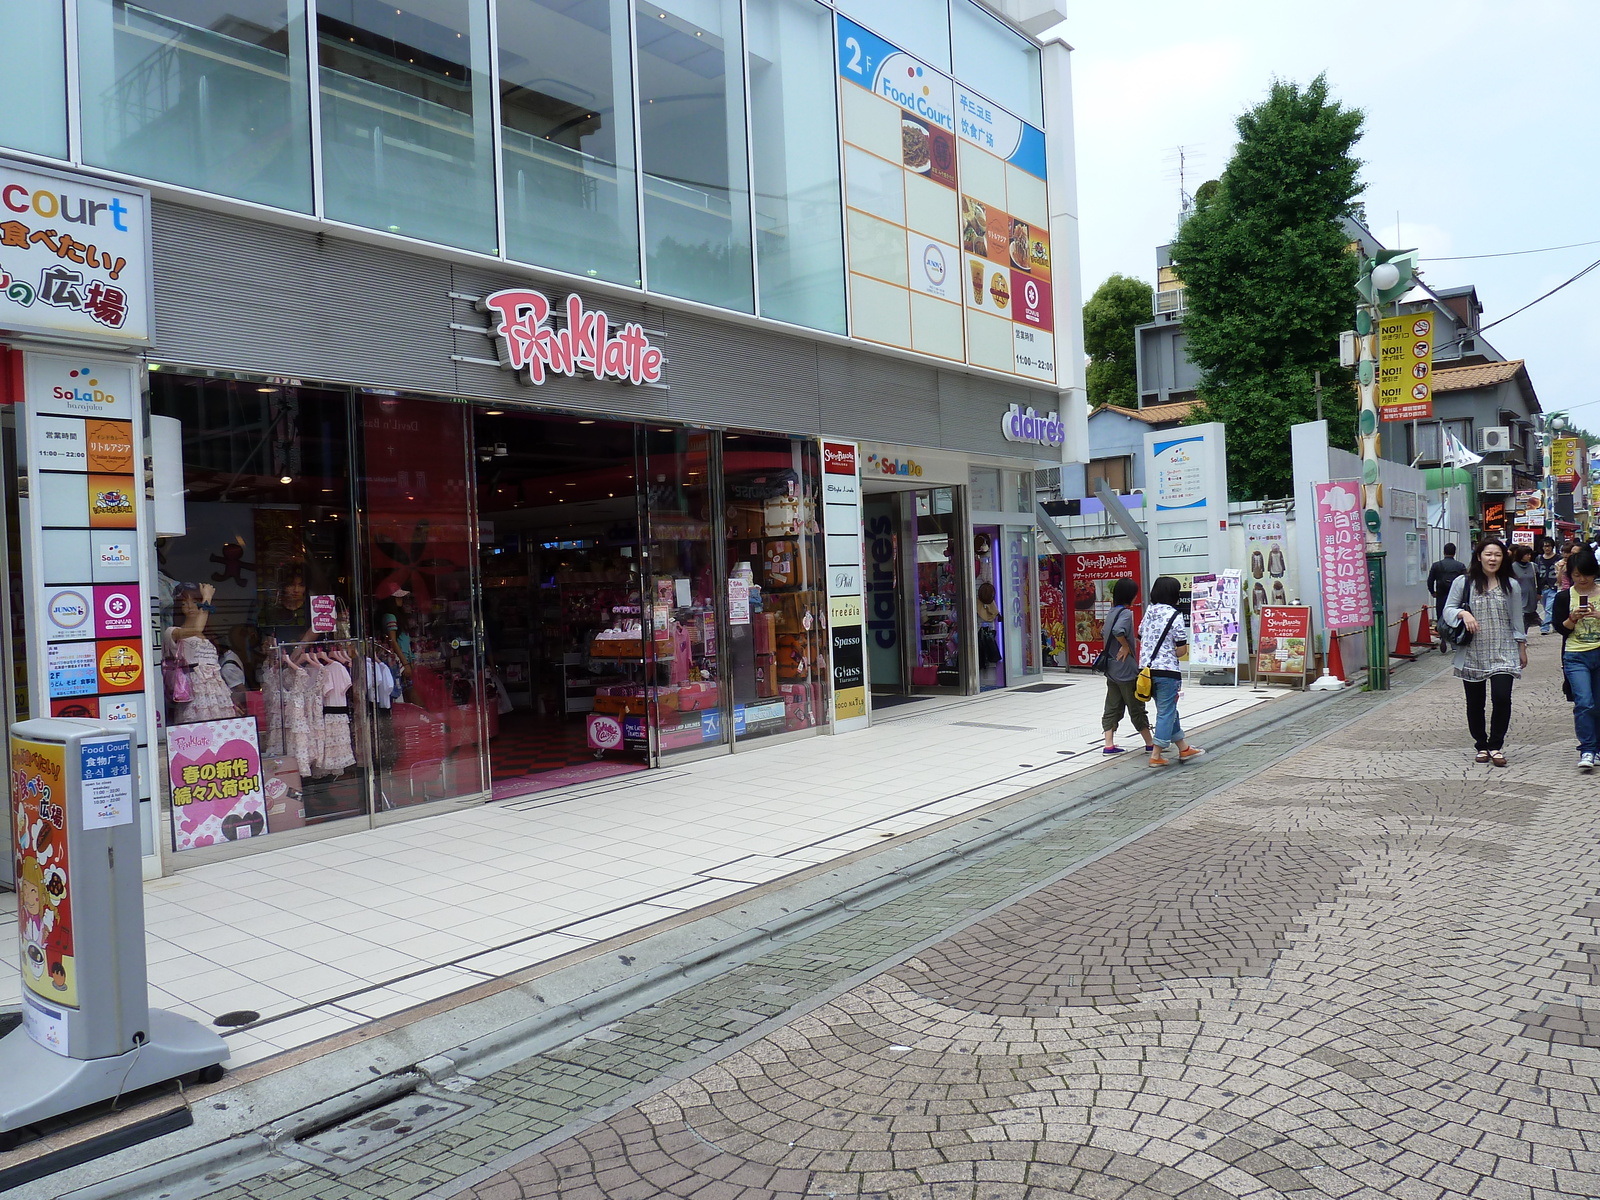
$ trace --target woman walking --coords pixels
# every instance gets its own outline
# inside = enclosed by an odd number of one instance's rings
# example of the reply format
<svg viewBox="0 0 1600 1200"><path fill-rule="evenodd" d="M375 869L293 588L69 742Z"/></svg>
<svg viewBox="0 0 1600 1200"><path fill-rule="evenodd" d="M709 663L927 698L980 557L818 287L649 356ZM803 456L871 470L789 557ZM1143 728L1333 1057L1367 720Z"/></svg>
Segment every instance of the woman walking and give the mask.
<svg viewBox="0 0 1600 1200"><path fill-rule="evenodd" d="M1539 595L1536 570L1531 546L1521 545L1511 548L1514 556L1511 567L1513 575L1521 590L1524 628L1529 628L1539 623L1537 608Z"/></svg>
<svg viewBox="0 0 1600 1200"><path fill-rule="evenodd" d="M1579 744L1579 771L1589 774L1600 761L1600 588L1596 584L1596 576L1600 574L1600 564L1591 550L1583 550L1569 558L1568 569L1572 582L1571 588L1557 593L1552 606L1551 620L1563 639L1562 665L1568 692L1573 704L1575 729Z"/></svg>
<svg viewBox="0 0 1600 1200"><path fill-rule="evenodd" d="M1151 767L1166 767L1173 761L1165 756L1173 744L1178 748L1177 761L1186 762L1201 756L1205 751L1186 742L1176 706L1181 682L1180 655L1187 656L1188 632L1185 620L1176 607L1182 593L1178 581L1171 576L1161 576L1151 586L1150 601L1139 630L1140 666L1149 668L1152 676L1152 698L1156 707L1154 744L1149 761Z"/></svg>
<svg viewBox="0 0 1600 1200"><path fill-rule="evenodd" d="M1115 734L1124 711L1144 741L1148 752L1154 749L1145 702L1137 699L1136 688L1139 664L1131 606L1137 594L1137 586L1131 579L1116 581L1112 593L1112 607L1102 628L1102 639L1108 654L1106 664L1107 694L1102 720L1105 742L1103 754L1112 755L1125 752L1115 742Z"/></svg>
<svg viewBox="0 0 1600 1200"><path fill-rule="evenodd" d="M1454 581L1442 617L1447 626L1463 628L1472 635L1469 644L1456 650L1453 674L1463 680L1468 723L1477 751L1475 762L1504 767L1508 764L1502 749L1510 721L1512 686L1527 664L1526 632L1522 620L1522 597L1508 566L1505 546L1495 538L1484 538L1474 549L1468 572ZM1485 696L1491 704L1489 723L1485 725Z"/></svg>

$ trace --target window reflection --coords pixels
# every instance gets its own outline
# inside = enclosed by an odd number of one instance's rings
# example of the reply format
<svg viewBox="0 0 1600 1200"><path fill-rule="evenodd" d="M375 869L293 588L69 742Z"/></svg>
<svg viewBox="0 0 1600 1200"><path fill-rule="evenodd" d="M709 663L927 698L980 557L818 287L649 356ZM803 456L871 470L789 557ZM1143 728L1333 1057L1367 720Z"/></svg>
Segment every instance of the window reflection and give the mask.
<svg viewBox="0 0 1600 1200"><path fill-rule="evenodd" d="M637 8L639 105L644 178L644 222L650 289L723 307L752 311L753 300L739 2L733 0L661 0Z"/></svg>
<svg viewBox="0 0 1600 1200"><path fill-rule="evenodd" d="M444 244L492 252L495 248L491 106L489 90L487 0L320 0L317 10L325 201L328 215L335 219Z"/></svg>
<svg viewBox="0 0 1600 1200"><path fill-rule="evenodd" d="M951 12L951 39L954 49L954 73L958 79L1036 126L1043 124L1040 52L1035 46L969 0L954 0Z"/></svg>
<svg viewBox="0 0 1600 1200"><path fill-rule="evenodd" d="M67 156L65 45L64 14L60 4L19 4L8 6L6 36L0 40L0 144L27 151L62 158Z"/></svg>
<svg viewBox="0 0 1600 1200"><path fill-rule="evenodd" d="M631 68L627 51L627 0L498 0L498 19L504 202L508 255L525 261L636 286L640 283L633 146Z"/></svg>
<svg viewBox="0 0 1600 1200"><path fill-rule="evenodd" d="M310 137L303 0L142 0L77 0L84 157L91 164L265 204L301 211L311 210ZM46 9L44 3L14 6Z"/></svg>

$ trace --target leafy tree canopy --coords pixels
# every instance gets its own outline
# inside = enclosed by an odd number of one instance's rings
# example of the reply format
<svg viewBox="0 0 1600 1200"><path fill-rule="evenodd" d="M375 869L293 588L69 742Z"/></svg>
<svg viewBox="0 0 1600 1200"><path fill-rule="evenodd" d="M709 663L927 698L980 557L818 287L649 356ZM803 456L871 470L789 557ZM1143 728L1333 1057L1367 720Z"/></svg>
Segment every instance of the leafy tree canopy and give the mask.
<svg viewBox="0 0 1600 1200"><path fill-rule="evenodd" d="M1362 133L1363 113L1330 99L1325 75L1304 86L1275 80L1266 99L1237 119L1240 142L1215 188L1200 187L1194 209L1172 245L1172 263L1187 288L1185 327L1189 356L1200 371L1200 403L1189 420L1226 422L1231 490L1237 498L1275 498L1293 492L1289 427L1315 417L1314 372L1322 372L1324 410L1335 443L1353 446L1358 403L1350 372L1338 366L1338 335L1352 324L1358 263L1340 219L1354 215L1353 202L1361 190L1358 161L1351 152Z"/></svg>
<svg viewBox="0 0 1600 1200"><path fill-rule="evenodd" d="M1100 285L1083 309L1084 345L1090 360L1087 370L1087 398L1093 406L1107 403L1126 407L1137 407L1137 385L1135 367L1135 328L1152 320L1153 289L1141 280L1118 273L1110 276Z"/></svg>

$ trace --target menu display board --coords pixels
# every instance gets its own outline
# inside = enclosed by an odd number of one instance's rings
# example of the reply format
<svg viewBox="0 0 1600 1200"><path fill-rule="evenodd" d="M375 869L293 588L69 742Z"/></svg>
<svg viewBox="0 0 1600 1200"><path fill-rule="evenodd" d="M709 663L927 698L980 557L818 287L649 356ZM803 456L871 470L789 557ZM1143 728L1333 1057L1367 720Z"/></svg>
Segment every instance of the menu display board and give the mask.
<svg viewBox="0 0 1600 1200"><path fill-rule="evenodd" d="M852 335L860 338L1052 383L1056 380L1051 251L1043 132L1006 112L851 20L839 15L837 23Z"/></svg>

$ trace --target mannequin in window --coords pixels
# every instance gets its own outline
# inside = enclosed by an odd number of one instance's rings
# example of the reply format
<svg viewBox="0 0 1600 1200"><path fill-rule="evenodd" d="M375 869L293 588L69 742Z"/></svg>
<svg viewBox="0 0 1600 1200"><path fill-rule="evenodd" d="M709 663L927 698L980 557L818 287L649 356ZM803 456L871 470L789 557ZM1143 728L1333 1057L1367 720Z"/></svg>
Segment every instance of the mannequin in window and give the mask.
<svg viewBox="0 0 1600 1200"><path fill-rule="evenodd" d="M204 631L212 611L213 586L209 584L179 583L174 590L174 605L179 623L169 628L164 637L163 666L168 698L172 703L171 723L177 724L234 718L239 715L232 690L223 677L216 649Z"/></svg>

